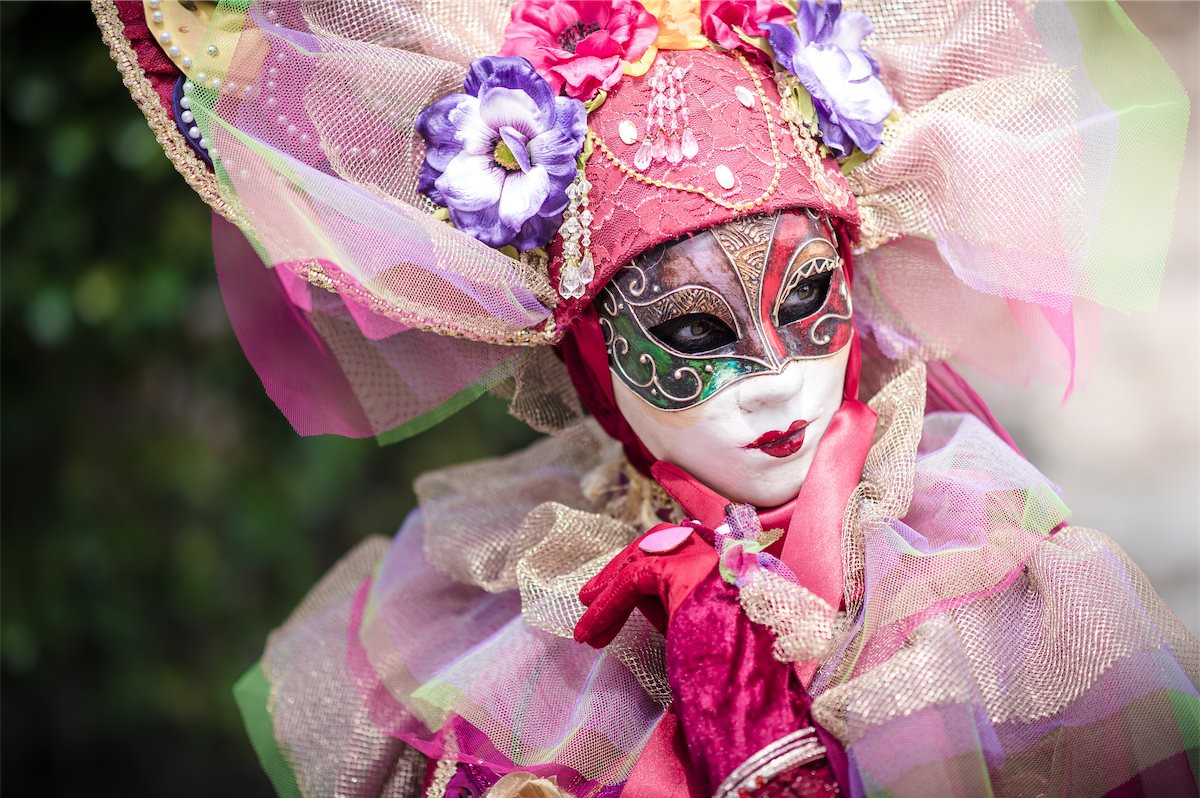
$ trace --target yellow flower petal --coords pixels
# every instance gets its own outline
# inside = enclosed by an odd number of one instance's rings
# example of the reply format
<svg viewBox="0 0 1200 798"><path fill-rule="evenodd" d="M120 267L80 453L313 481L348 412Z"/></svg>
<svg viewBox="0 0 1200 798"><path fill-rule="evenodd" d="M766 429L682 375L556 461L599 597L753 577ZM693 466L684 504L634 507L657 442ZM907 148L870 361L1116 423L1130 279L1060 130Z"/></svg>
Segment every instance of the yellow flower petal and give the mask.
<svg viewBox="0 0 1200 798"><path fill-rule="evenodd" d="M653 45L659 49L670 50L704 49L709 46L709 40L701 34L700 0L645 0L643 4L649 12L657 18L659 25L659 33Z"/></svg>
<svg viewBox="0 0 1200 798"><path fill-rule="evenodd" d="M638 77L644 74L650 69L657 54L657 48L653 45L648 48L641 58L634 62L623 62L623 73L629 76Z"/></svg>

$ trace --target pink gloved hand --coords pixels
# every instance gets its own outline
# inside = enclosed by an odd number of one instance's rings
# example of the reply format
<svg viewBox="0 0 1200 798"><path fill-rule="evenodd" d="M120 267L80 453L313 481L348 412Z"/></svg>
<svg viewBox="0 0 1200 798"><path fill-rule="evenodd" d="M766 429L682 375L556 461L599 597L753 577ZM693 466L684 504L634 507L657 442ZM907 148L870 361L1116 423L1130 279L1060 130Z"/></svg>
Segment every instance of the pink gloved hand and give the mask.
<svg viewBox="0 0 1200 798"><path fill-rule="evenodd" d="M600 648L612 641L635 609L639 609L661 632L666 633L669 620L683 601L717 565L717 556L711 544L712 532L692 522L692 527L660 524L629 545L583 587L579 595L587 609L575 628L574 637L579 642Z"/></svg>

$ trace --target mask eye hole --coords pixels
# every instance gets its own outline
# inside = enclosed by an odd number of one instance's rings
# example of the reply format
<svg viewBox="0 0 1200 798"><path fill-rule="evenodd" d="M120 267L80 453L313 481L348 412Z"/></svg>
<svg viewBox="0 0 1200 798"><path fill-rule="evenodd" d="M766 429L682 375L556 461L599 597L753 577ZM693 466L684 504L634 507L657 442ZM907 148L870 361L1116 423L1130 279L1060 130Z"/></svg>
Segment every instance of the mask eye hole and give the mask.
<svg viewBox="0 0 1200 798"><path fill-rule="evenodd" d="M782 327L799 321L811 315L823 306L830 288L832 272L827 272L799 281L782 300L777 311L777 324Z"/></svg>
<svg viewBox="0 0 1200 798"><path fill-rule="evenodd" d="M776 315L779 326L793 324L816 313L821 307L829 294L829 281L833 274L827 271L822 275L815 275L797 283L779 305L779 311Z"/></svg>
<svg viewBox="0 0 1200 798"><path fill-rule="evenodd" d="M737 341L736 334L725 322L713 315L705 313L690 313L662 322L650 328L649 332L665 346L684 354L703 354L729 345Z"/></svg>

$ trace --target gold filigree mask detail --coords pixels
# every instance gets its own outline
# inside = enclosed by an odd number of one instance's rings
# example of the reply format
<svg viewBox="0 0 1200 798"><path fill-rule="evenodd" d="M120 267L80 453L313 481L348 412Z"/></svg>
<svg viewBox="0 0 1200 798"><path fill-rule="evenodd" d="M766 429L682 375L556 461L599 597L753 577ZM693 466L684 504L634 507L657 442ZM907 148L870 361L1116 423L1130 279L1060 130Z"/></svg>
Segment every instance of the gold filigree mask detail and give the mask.
<svg viewBox="0 0 1200 798"><path fill-rule="evenodd" d="M838 254L835 235L827 219L804 209L741 218L651 250L620 271L598 297L597 306L613 374L649 405L666 410L681 410L699 404L729 384L759 373L777 373L794 360L825 358L848 345L852 332L849 288Z"/></svg>

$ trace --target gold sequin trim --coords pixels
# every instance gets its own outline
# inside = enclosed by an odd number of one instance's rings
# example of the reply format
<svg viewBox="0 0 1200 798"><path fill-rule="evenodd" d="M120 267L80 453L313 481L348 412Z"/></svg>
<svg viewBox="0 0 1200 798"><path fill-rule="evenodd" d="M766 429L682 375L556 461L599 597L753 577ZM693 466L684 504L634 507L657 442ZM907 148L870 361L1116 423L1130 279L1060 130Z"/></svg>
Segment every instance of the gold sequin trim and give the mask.
<svg viewBox="0 0 1200 798"><path fill-rule="evenodd" d="M775 123L770 112L770 106L760 78L741 53L734 51L735 56L752 80L761 103L767 127L774 167L774 174L768 187L760 196L753 200L733 202L718 196L709 189L693 184L664 181L649 177L620 160L608 147L595 131L589 128L588 137L593 144L616 169L638 182L657 187L697 194L726 209L739 212L759 207L774 195L779 186L783 165L775 131Z"/></svg>

